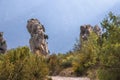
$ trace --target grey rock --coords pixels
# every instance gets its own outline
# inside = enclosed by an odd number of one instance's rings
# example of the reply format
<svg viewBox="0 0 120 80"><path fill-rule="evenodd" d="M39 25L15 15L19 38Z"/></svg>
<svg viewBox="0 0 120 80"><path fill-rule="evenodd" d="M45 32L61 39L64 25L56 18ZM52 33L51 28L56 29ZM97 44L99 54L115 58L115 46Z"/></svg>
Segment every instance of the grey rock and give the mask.
<svg viewBox="0 0 120 80"><path fill-rule="evenodd" d="M99 26L97 25L95 25L94 29L93 29L95 33L99 36L101 36L101 30Z"/></svg>
<svg viewBox="0 0 120 80"><path fill-rule="evenodd" d="M48 44L46 40L47 38L48 40L48 35L45 34L45 29L43 25L36 19L30 19L29 21L28 19L27 28L28 32L30 33L31 37L29 41L31 50L33 53L46 55L50 52L48 52L48 48L47 44Z"/></svg>
<svg viewBox="0 0 120 80"><path fill-rule="evenodd" d="M89 35L90 35L91 32L95 32L98 36L101 36L101 30L99 26L97 25L94 26L94 27L88 24L89 25L84 25L80 26L80 39L84 40L83 41L87 40Z"/></svg>
<svg viewBox="0 0 120 80"><path fill-rule="evenodd" d="M4 40L3 36L3 32L0 32L0 53L5 53L7 51L7 47L6 40Z"/></svg>

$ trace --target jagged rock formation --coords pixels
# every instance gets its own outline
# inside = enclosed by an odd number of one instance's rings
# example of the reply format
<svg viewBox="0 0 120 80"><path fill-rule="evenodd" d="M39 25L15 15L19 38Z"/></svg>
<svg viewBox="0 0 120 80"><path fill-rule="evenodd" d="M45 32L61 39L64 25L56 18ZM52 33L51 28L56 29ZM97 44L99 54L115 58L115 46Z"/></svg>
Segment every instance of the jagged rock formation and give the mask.
<svg viewBox="0 0 120 80"><path fill-rule="evenodd" d="M94 27L88 24L89 25L84 25L80 26L80 41L82 39L84 41L88 39L88 37L92 31L94 32L99 36L101 36L101 30L99 26L97 25L94 26Z"/></svg>
<svg viewBox="0 0 120 80"><path fill-rule="evenodd" d="M7 46L6 42L3 37L3 32L0 32L0 53L5 53L7 50Z"/></svg>
<svg viewBox="0 0 120 80"><path fill-rule="evenodd" d="M41 54L46 55L50 52L48 52L48 48L47 44L46 39L48 39L48 37L45 33L45 29L43 25L36 19L30 19L29 21L28 19L27 27L29 34L30 32L31 37L29 41L30 47L32 52L38 54L38 55Z"/></svg>

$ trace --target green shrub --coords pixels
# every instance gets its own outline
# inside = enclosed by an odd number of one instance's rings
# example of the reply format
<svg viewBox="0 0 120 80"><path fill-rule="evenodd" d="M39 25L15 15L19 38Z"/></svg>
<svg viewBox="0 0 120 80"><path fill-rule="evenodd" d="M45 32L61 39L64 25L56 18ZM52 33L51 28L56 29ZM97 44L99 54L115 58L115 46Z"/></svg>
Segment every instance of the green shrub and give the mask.
<svg viewBox="0 0 120 80"><path fill-rule="evenodd" d="M101 49L101 53L99 57L100 59L100 69L98 71L98 78L101 80L120 80L120 35L119 37L120 29L120 23L117 22L120 22L120 17L115 15L114 15L110 12L108 17L104 19L102 23L101 22L103 29L106 31L103 34L103 41Z"/></svg>
<svg viewBox="0 0 120 80"><path fill-rule="evenodd" d="M98 76L99 80L120 80L120 69L111 69L107 68L109 69L99 69L98 72Z"/></svg>
<svg viewBox="0 0 120 80"><path fill-rule="evenodd" d="M54 76L59 74L59 73L61 70L60 63L60 59L57 58L59 57L55 54L51 54L53 55L50 55L47 61L47 62L49 69L49 75L54 75Z"/></svg>
<svg viewBox="0 0 120 80"><path fill-rule="evenodd" d="M28 47L19 47L19 48L8 51L9 52L3 55L2 56L2 57L0 61L0 80L44 80L44 79L48 73L48 69L44 58L40 56L38 56L34 54L30 53L30 51Z"/></svg>

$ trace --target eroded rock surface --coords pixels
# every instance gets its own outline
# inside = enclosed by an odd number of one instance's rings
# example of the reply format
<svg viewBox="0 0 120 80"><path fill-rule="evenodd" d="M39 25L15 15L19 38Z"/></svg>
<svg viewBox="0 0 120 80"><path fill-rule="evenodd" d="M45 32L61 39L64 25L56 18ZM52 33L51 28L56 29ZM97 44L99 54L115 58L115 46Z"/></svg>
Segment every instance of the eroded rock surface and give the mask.
<svg viewBox="0 0 120 80"><path fill-rule="evenodd" d="M4 40L3 36L3 32L0 32L0 53L5 53L7 51L7 47L6 40Z"/></svg>
<svg viewBox="0 0 120 80"><path fill-rule="evenodd" d="M88 24L86 25L84 25L80 26L80 37L83 41L87 40L89 35L90 35L91 32L95 32L97 34L95 35L101 36L101 30L99 26L98 25L92 26Z"/></svg>
<svg viewBox="0 0 120 80"><path fill-rule="evenodd" d="M48 44L46 40L48 39L48 35L45 34L45 29L43 25L37 20L39 19L30 19L29 21L28 19L27 28L28 32L30 33L31 37L29 41L30 47L32 52L38 54L39 55L40 54L47 55L49 53L48 48L47 44L48 46Z"/></svg>

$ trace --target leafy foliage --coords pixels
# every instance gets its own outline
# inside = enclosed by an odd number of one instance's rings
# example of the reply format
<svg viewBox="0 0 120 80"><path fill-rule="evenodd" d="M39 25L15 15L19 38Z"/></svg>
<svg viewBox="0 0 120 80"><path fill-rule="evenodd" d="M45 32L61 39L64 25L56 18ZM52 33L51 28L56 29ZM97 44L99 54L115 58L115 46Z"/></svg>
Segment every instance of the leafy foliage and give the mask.
<svg viewBox="0 0 120 80"><path fill-rule="evenodd" d="M45 62L45 59L41 57L30 53L30 51L28 47L22 47L15 49L14 49L7 52L9 53L1 55L3 57L0 61L0 80L44 80L45 76L48 74L48 70L47 66Z"/></svg>
<svg viewBox="0 0 120 80"><path fill-rule="evenodd" d="M50 55L47 61L48 63L49 71L50 69L49 75L58 75L60 70L60 64L59 66L60 62L56 54L51 54L53 55Z"/></svg>
<svg viewBox="0 0 120 80"><path fill-rule="evenodd" d="M87 70L92 67L96 65L98 62L98 57L100 49L100 46L99 46L97 41L98 37L95 33L91 32L90 37L89 35L88 40L81 43L82 47L81 47L80 51L76 51L75 53L76 53L77 58L73 63L73 69L74 69L76 74L79 76L87 75Z"/></svg>
<svg viewBox="0 0 120 80"><path fill-rule="evenodd" d="M105 31L103 35L103 45L101 50L100 61L100 70L98 71L98 75L100 79L101 80L119 80L120 78L120 35L119 37L120 31L120 17L118 16L113 15L110 11L109 16L109 17L104 19L102 23L101 23L103 28ZM112 73L110 74L108 76L108 73ZM105 75L107 76L104 76Z"/></svg>

